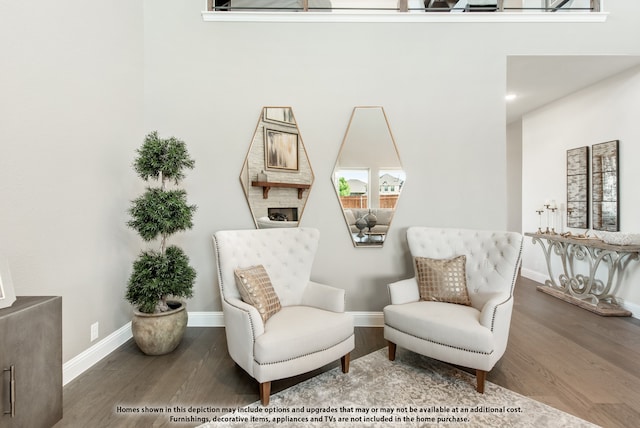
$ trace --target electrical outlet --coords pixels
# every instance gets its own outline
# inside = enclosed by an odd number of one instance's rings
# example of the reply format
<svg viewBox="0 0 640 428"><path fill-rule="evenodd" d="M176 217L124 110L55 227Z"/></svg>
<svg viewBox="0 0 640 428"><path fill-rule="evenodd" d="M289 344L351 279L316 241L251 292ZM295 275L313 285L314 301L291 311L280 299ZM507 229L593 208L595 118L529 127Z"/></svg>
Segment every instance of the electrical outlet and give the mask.
<svg viewBox="0 0 640 428"><path fill-rule="evenodd" d="M91 325L91 327L90 340L93 341L97 339L99 335L99 324L100 323L96 322Z"/></svg>

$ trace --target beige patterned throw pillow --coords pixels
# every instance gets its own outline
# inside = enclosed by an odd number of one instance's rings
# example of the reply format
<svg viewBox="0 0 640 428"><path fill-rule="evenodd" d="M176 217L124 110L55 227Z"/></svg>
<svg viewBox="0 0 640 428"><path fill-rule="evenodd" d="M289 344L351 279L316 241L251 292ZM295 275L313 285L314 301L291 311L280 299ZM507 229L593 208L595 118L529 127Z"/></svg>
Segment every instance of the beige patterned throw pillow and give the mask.
<svg viewBox="0 0 640 428"><path fill-rule="evenodd" d="M416 271L419 288L420 299L427 301L434 301L460 304L470 306L471 302L466 285L466 256L462 255L451 259L435 259L420 257L415 258Z"/></svg>
<svg viewBox="0 0 640 428"><path fill-rule="evenodd" d="M258 265L250 267L234 269L236 284L240 293L242 300L256 308L265 322L282 308L278 297L272 285L269 277L263 265Z"/></svg>

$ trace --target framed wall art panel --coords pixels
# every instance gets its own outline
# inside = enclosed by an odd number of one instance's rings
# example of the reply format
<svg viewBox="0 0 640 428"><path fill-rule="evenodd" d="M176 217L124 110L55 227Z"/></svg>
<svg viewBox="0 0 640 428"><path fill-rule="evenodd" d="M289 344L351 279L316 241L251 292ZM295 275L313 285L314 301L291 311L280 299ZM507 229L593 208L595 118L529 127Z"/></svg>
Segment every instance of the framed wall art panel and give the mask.
<svg viewBox="0 0 640 428"><path fill-rule="evenodd" d="M618 159L619 155L618 151L619 141L614 139L613 141L592 145L592 228L595 230L610 231L614 232L619 230L619 180L618 167L619 163Z"/></svg>
<svg viewBox="0 0 640 428"><path fill-rule="evenodd" d="M265 165L267 169L289 170L294 171L298 171L298 134L265 128Z"/></svg>
<svg viewBox="0 0 640 428"><path fill-rule="evenodd" d="M567 227L588 229L589 227L589 211L588 207L589 197L589 146L567 150Z"/></svg>

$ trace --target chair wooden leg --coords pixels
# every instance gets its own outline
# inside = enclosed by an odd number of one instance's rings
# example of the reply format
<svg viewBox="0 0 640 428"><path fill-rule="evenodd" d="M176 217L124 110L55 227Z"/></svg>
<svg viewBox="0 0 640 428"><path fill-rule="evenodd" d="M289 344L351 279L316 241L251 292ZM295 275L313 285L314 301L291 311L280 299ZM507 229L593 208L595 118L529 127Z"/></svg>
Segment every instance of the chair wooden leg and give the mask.
<svg viewBox="0 0 640 428"><path fill-rule="evenodd" d="M342 372L344 373L348 373L349 371L350 357L350 353L348 353L342 357L341 358L341 364Z"/></svg>
<svg viewBox="0 0 640 428"><path fill-rule="evenodd" d="M396 352L396 344L390 341L387 341L388 345L388 357L390 361L394 361L395 360Z"/></svg>
<svg viewBox="0 0 640 428"><path fill-rule="evenodd" d="M259 388L259 392L260 400L263 406L267 406L269 404L271 385L271 381L267 382L260 383Z"/></svg>
<svg viewBox="0 0 640 428"><path fill-rule="evenodd" d="M477 369L476 371L477 385L477 392L482 393L484 393L485 382L487 373L486 371Z"/></svg>

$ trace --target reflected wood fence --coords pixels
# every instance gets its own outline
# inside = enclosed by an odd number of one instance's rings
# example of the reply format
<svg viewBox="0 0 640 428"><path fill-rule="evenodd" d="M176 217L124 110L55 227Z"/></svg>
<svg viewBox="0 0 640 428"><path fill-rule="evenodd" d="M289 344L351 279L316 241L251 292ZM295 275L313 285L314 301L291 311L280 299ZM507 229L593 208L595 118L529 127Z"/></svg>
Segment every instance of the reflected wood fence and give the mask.
<svg viewBox="0 0 640 428"><path fill-rule="evenodd" d="M365 195L355 195L351 196L341 196L340 199L343 209L356 208L368 208L368 197ZM379 201L379 208L395 208L399 197L399 195L380 195Z"/></svg>

